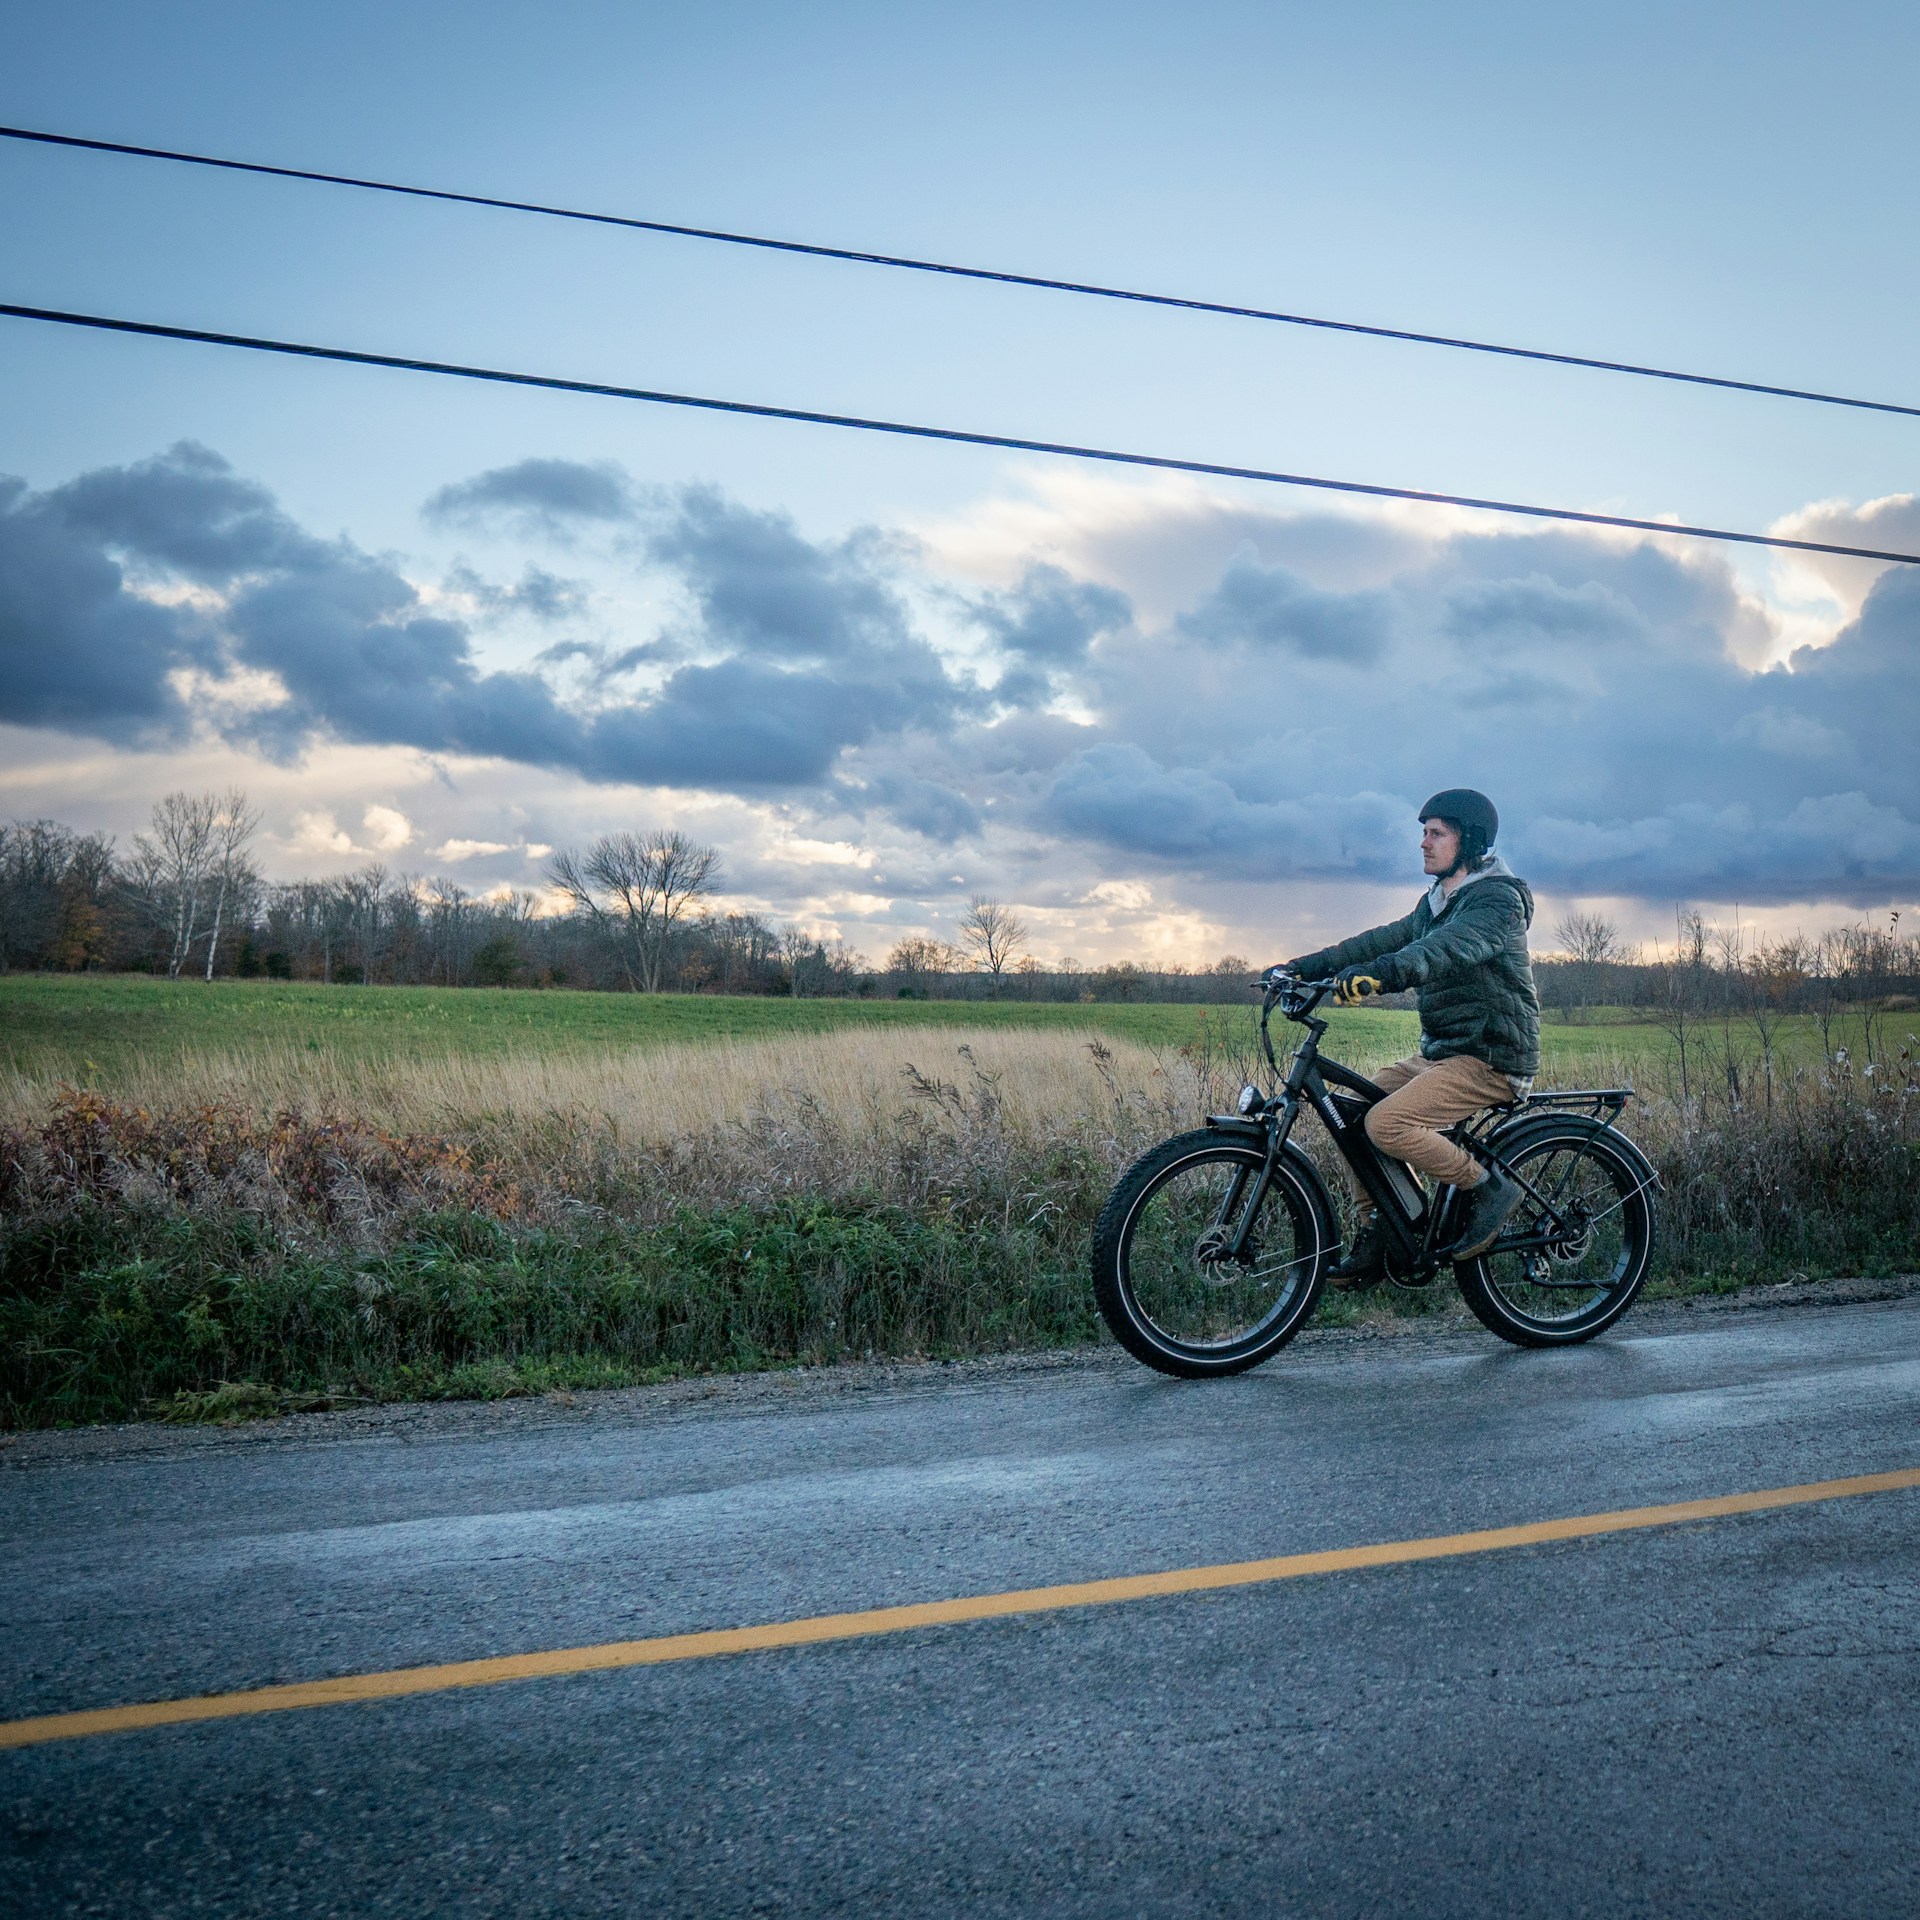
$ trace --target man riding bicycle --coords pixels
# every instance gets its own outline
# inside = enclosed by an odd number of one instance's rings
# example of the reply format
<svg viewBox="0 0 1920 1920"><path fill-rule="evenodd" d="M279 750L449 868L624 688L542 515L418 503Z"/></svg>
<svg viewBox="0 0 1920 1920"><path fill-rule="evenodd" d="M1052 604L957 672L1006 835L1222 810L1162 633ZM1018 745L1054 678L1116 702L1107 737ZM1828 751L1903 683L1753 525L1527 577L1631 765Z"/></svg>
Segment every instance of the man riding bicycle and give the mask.
<svg viewBox="0 0 1920 1920"><path fill-rule="evenodd" d="M1481 1252L1494 1240L1523 1193L1516 1181L1487 1169L1441 1131L1484 1108L1524 1098L1539 1066L1539 1006L1526 942L1535 904L1530 890L1492 851L1499 820L1492 802L1473 789L1447 789L1433 796L1421 811L1423 867L1434 882L1407 917L1283 964L1285 971L1307 979L1337 975L1336 1002L1350 1007L1377 993L1419 988L1420 1055L1390 1065L1371 1076L1388 1094L1366 1113L1366 1133L1382 1152L1468 1195L1460 1230L1441 1253L1459 1261ZM1330 1278L1348 1289L1385 1278L1384 1248L1370 1197L1355 1191L1356 1228L1350 1246Z"/></svg>

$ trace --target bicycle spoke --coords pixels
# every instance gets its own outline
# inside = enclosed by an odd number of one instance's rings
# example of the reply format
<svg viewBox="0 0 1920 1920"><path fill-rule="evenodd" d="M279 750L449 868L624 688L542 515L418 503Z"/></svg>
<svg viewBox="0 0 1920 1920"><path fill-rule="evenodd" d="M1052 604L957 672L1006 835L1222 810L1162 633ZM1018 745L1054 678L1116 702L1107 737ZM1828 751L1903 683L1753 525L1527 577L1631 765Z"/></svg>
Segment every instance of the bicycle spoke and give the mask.
<svg viewBox="0 0 1920 1920"><path fill-rule="evenodd" d="M1129 1285L1137 1310L1160 1335L1188 1347L1230 1347L1252 1336L1294 1301L1318 1255L1309 1223L1297 1220L1279 1190L1269 1189L1237 1255L1231 1252L1253 1184L1234 1163L1205 1159L1177 1169L1143 1201L1131 1228L1128 1252Z"/></svg>
<svg viewBox="0 0 1920 1920"><path fill-rule="evenodd" d="M1623 1210L1644 1187L1615 1156L1592 1150L1588 1143L1558 1142L1519 1157L1514 1164L1528 1191L1508 1231L1481 1260L1487 1283L1511 1311L1534 1325L1549 1328L1580 1320L1604 1304L1632 1272L1637 1261Z"/></svg>

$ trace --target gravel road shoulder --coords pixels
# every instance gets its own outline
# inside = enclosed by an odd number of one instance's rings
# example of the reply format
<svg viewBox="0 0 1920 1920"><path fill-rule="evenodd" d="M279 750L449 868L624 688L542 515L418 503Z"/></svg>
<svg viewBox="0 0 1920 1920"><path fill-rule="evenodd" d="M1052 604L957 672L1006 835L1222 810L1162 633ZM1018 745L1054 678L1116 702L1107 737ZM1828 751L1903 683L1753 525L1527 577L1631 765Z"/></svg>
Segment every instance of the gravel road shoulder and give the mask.
<svg viewBox="0 0 1920 1920"><path fill-rule="evenodd" d="M560 1425L604 1424L622 1428L696 1417L804 1410L849 1399L899 1397L1030 1374L1134 1372L1137 1366L1113 1345L946 1361L894 1361L696 1377L653 1385L477 1402L392 1403L219 1425L142 1423L0 1435L0 1471L151 1460L219 1450L322 1446L368 1440L478 1439ZM1871 1304L1920 1296L1920 1273L1879 1278L1789 1282L1730 1293L1641 1302L1617 1331L1625 1335L1681 1332L1725 1324L1728 1317ZM1398 1351L1486 1343L1490 1336L1457 1304L1417 1320L1382 1316L1348 1328L1308 1328L1290 1350L1299 1356L1390 1344Z"/></svg>

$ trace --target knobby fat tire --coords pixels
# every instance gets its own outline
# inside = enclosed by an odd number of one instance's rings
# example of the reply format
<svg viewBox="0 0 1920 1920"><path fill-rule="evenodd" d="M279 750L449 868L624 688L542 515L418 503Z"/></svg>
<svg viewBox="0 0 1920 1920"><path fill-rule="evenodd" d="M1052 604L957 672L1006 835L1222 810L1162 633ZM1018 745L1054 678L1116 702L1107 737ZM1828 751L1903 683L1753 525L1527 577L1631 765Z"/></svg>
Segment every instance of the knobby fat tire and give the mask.
<svg viewBox="0 0 1920 1920"><path fill-rule="evenodd" d="M1497 1138L1491 1143L1509 1165L1523 1170L1531 1163L1568 1149L1602 1163L1621 1200L1623 1229L1630 1255L1626 1271L1587 1312L1564 1322L1547 1322L1524 1314L1505 1299L1492 1279L1486 1254L1455 1266L1456 1280L1465 1305L1486 1328L1511 1343L1526 1348L1565 1346L1590 1340L1622 1317L1637 1295L1650 1269L1655 1233L1652 1191L1635 1159L1596 1128L1563 1126L1533 1129L1506 1148Z"/></svg>
<svg viewBox="0 0 1920 1920"><path fill-rule="evenodd" d="M1338 1243L1330 1203L1312 1165L1290 1142L1278 1157L1265 1208L1284 1207L1305 1218L1313 1237L1313 1255L1306 1284L1286 1312L1254 1340L1216 1353L1155 1334L1134 1300L1127 1264L1129 1234L1141 1205L1173 1171L1189 1163L1210 1160L1258 1169L1265 1157L1259 1149L1228 1140L1214 1130L1201 1129L1171 1138L1136 1161L1117 1182L1095 1225L1092 1241L1092 1277L1097 1307L1114 1337L1134 1358L1162 1372L1183 1378L1220 1377L1256 1367L1287 1343L1312 1316Z"/></svg>

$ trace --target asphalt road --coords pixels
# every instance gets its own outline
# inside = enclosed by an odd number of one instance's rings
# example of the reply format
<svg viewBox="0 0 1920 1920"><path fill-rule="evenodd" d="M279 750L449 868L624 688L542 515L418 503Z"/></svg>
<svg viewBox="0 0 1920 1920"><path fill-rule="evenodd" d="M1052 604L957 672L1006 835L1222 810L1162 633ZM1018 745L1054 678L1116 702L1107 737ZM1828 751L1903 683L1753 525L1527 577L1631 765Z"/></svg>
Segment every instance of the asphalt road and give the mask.
<svg viewBox="0 0 1920 1920"><path fill-rule="evenodd" d="M1601 1538L728 1658L97 1737L0 1754L0 1912L22 1915L738 1914L1903 1915L1920 1911L1920 1490ZM1920 1297L1877 1305L1649 1318L1575 1352L1530 1356L1476 1334L1306 1343L1238 1382L1181 1386L1117 1361L825 1378L447 1415L289 1422L270 1430L84 1446L28 1440L0 1453L0 1718L1424 1536L1920 1465Z"/></svg>

